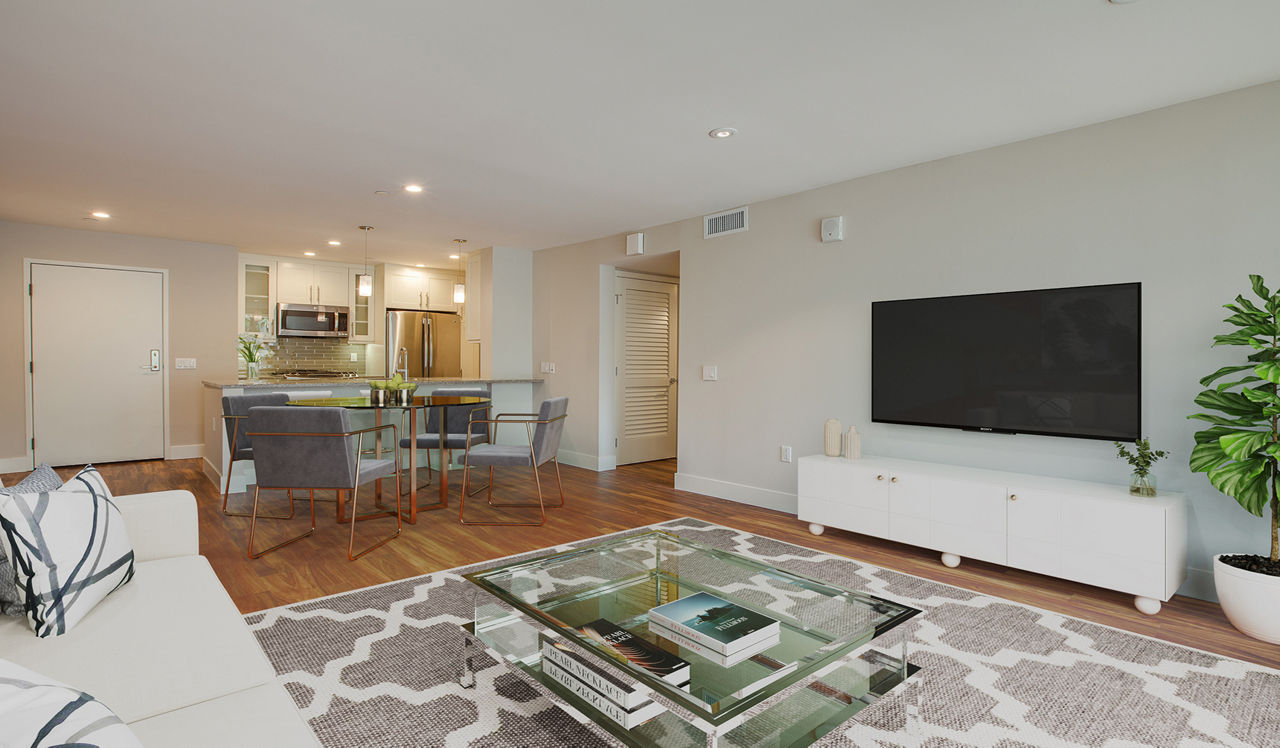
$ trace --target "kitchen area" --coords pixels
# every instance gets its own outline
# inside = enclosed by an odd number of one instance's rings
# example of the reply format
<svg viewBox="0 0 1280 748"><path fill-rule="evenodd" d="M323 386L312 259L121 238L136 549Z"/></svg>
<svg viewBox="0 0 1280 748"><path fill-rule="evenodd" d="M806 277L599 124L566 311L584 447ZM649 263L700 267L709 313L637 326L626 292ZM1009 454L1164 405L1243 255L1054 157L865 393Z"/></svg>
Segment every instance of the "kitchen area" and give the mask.
<svg viewBox="0 0 1280 748"><path fill-rule="evenodd" d="M462 255L460 242L452 267L384 263L352 264L243 253L239 257L237 297L238 377L234 380L204 380L204 472L221 486L229 464L229 449L220 415L222 396L264 392L285 392L292 398L367 397L371 381L395 376L418 385L417 395L426 395L441 387L481 386L490 392L495 412L529 412L535 378L529 376L529 356L521 356L520 346L502 346L495 362L493 341L528 339L518 328L530 322L503 314L494 325L494 294L523 272L523 254L490 248ZM237 463L230 481L234 492L253 482L252 466ZM372 425L372 416L356 417L357 427ZM514 325L518 334L502 334Z"/></svg>

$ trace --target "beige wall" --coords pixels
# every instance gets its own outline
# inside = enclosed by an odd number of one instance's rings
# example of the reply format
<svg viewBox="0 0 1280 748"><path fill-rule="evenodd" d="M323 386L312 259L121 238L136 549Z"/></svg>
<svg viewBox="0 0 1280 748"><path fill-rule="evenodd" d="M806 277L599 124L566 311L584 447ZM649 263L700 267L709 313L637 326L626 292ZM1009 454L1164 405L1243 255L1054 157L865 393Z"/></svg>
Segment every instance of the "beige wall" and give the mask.
<svg viewBox="0 0 1280 748"><path fill-rule="evenodd" d="M1144 283L1144 431L1174 455L1155 469L1161 488L1189 494L1191 578L1183 591L1208 597L1211 553L1262 550L1267 539L1265 522L1247 514L1186 468L1196 423L1187 421L1200 378L1234 356L1208 344L1223 329L1221 305L1248 288L1247 273L1260 272L1280 282L1280 82L1010 145L909 167L751 205L750 232L703 240L700 217L646 230L646 252L681 250L679 487L794 512L796 466L778 462L778 446L789 443L797 456L820 452L823 419L835 417L864 431L865 452L1123 484L1128 475L1108 442L1032 436L1004 436L870 423L870 302L877 300L1139 280ZM573 398L572 449L599 455L610 434L593 440L602 343L599 266L623 257L623 238L619 236L535 253L534 360L555 360L558 367L543 389ZM817 235L821 217L844 215L847 240L823 245ZM700 382L702 364L718 365L720 382Z"/></svg>
<svg viewBox="0 0 1280 748"><path fill-rule="evenodd" d="M237 360L234 345L235 338L237 250L233 247L96 231L79 230L0 221L0 275L5 293L0 294L0 316L7 321L0 329L0 350L5 351L0 368L0 463L19 471L27 454L24 335L22 325L26 296L22 286L24 258L167 269L169 273L169 367L175 357L195 357L199 361L197 370L169 370L170 446L184 447L203 443L201 379L235 379ZM91 367L85 367L85 394L94 395L94 385Z"/></svg>

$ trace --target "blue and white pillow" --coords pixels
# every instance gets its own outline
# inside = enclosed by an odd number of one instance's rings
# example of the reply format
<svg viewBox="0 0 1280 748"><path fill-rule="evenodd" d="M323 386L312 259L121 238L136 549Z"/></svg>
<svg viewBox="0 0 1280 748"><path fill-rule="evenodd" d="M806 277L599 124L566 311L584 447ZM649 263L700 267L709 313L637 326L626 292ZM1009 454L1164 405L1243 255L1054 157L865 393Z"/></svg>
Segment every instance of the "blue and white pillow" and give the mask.
<svg viewBox="0 0 1280 748"><path fill-rule="evenodd" d="M39 748L70 746L105 748L143 748L134 734L111 710L91 696L8 661L0 660L0 745Z"/></svg>
<svg viewBox="0 0 1280 748"><path fill-rule="evenodd" d="M23 596L17 585L15 567L7 556L5 543L0 541L0 615L24 616ZM7 488L0 485L0 493L33 493L53 491L61 487L63 482L56 472L47 464L42 464L16 484Z"/></svg>
<svg viewBox="0 0 1280 748"><path fill-rule="evenodd" d="M29 624L39 637L58 636L70 630L98 603L133 577L134 555L123 519L98 471L89 465L63 486L51 492L0 494L0 533L17 573L17 582L24 599L24 610Z"/></svg>

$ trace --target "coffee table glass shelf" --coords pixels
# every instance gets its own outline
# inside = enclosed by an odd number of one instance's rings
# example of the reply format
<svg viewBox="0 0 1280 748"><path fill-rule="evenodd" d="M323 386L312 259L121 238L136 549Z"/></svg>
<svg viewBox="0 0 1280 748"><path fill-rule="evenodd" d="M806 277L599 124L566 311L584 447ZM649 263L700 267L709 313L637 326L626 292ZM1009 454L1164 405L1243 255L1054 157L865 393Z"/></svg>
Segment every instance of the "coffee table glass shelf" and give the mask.
<svg viewBox="0 0 1280 748"><path fill-rule="evenodd" d="M464 575L477 587L474 622L464 627L478 642L537 680L571 713L594 722L626 744L636 746L807 746L903 682L918 669L907 662L907 638L898 627L920 610L781 570L744 556L708 547L665 531L652 531ZM707 592L780 621L780 635L774 644L728 667L650 629L649 609L699 592ZM556 641L584 660L629 683L635 683L666 711L631 729L624 729L541 669L542 640ZM578 627L602 618L691 663L689 685L678 687L615 655L611 648L578 631ZM464 686L473 680L469 665L476 648L468 636L461 669ZM915 708L903 699L905 718L909 720Z"/></svg>

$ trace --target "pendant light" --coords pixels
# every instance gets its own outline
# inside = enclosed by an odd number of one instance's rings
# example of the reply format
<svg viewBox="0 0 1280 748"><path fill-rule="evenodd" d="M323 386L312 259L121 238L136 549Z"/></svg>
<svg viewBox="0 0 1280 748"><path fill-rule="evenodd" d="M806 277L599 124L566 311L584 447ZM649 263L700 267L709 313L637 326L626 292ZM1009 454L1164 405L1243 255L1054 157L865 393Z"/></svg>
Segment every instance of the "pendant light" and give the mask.
<svg viewBox="0 0 1280 748"><path fill-rule="evenodd" d="M373 293L373 277L368 271L368 234L374 227L367 225L362 225L357 228L365 233L364 248L364 273L357 275L357 292L360 297L371 297Z"/></svg>
<svg viewBox="0 0 1280 748"><path fill-rule="evenodd" d="M454 284L453 301L458 304L465 303L465 283L458 282ZM465 239L454 239L457 248L456 253L458 257L458 267L460 276L463 272L462 265L462 256L463 246L468 241Z"/></svg>

